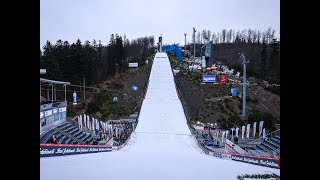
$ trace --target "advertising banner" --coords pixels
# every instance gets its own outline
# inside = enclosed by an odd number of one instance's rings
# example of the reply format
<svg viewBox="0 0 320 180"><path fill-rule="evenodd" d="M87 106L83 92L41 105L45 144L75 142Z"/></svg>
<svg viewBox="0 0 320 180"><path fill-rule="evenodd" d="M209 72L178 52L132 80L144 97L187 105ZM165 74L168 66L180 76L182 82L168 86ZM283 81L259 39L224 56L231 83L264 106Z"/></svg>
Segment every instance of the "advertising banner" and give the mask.
<svg viewBox="0 0 320 180"><path fill-rule="evenodd" d="M65 155L83 154L87 153L106 152L111 151L113 147L109 146L89 145L78 145L58 144L40 144L40 157L60 156Z"/></svg>
<svg viewBox="0 0 320 180"><path fill-rule="evenodd" d="M73 105L76 105L77 103L77 95L75 91L73 94Z"/></svg>
<svg viewBox="0 0 320 180"><path fill-rule="evenodd" d="M134 85L133 85L131 89L135 91L139 90L138 89L138 87Z"/></svg>
<svg viewBox="0 0 320 180"><path fill-rule="evenodd" d="M231 91L232 96L237 96L237 89L236 88L232 88Z"/></svg>
<svg viewBox="0 0 320 180"><path fill-rule="evenodd" d="M129 63L129 67L138 67L138 63Z"/></svg>
<svg viewBox="0 0 320 180"><path fill-rule="evenodd" d="M274 168L280 168L278 164L279 159L277 158L266 158L250 156L238 155L231 155L231 159L237 161L239 161L254 164L264 166Z"/></svg>
<svg viewBox="0 0 320 180"><path fill-rule="evenodd" d="M219 76L220 84L226 84L227 82L227 75L221 75Z"/></svg>
<svg viewBox="0 0 320 180"><path fill-rule="evenodd" d="M211 83L216 82L216 76L214 75L203 75L203 82L206 83Z"/></svg>
<svg viewBox="0 0 320 180"><path fill-rule="evenodd" d="M59 110L60 109L56 108L52 110L53 112L53 114L55 114L59 112Z"/></svg>

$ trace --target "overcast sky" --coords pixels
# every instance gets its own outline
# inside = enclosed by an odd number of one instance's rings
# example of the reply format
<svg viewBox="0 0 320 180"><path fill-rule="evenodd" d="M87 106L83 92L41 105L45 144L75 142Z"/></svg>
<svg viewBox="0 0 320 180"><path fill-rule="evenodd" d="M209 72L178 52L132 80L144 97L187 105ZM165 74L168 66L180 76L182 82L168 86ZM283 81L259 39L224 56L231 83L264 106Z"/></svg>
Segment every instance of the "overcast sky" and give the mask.
<svg viewBox="0 0 320 180"><path fill-rule="evenodd" d="M83 43L86 39L92 42L92 39L101 40L104 46L108 43L112 33L121 35L125 34L130 40L139 37L154 35L157 42L157 37L163 33L163 43L168 44L177 43L184 44L184 33L187 33L187 41L192 41L191 34L194 26L196 30L208 29L214 32L222 31L222 28L240 30L249 28L259 30L266 30L269 26L276 31L276 37L280 37L280 0L156 0L54 0L40 0L40 48L48 40L54 43L59 39L66 40L70 43L74 42L79 38Z"/></svg>

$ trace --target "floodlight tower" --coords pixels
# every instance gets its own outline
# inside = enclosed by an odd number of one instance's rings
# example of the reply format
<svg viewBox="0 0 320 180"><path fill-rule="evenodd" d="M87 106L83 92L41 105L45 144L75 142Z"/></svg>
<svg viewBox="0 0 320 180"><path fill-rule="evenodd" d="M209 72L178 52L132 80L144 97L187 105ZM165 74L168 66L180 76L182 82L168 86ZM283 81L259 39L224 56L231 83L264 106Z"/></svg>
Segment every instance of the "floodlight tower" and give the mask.
<svg viewBox="0 0 320 180"><path fill-rule="evenodd" d="M185 39L185 55L186 53L186 35L188 34L184 33Z"/></svg>
<svg viewBox="0 0 320 180"><path fill-rule="evenodd" d="M159 38L159 51L162 52L162 33Z"/></svg>
<svg viewBox="0 0 320 180"><path fill-rule="evenodd" d="M193 33L194 47L194 62L195 60L195 56L196 58L195 51L195 35L196 31L194 27L193 29Z"/></svg>
<svg viewBox="0 0 320 180"><path fill-rule="evenodd" d="M240 63L243 64L243 91L242 96L243 100L242 113L243 119L246 120L246 64L250 63L248 62L250 61L247 61L243 53L240 53Z"/></svg>

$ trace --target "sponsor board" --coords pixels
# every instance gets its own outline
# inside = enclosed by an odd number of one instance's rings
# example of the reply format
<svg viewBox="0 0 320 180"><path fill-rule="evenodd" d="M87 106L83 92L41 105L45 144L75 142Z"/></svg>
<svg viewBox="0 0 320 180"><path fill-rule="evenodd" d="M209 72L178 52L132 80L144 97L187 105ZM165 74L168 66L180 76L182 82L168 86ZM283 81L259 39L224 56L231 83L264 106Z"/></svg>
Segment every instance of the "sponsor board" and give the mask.
<svg viewBox="0 0 320 180"><path fill-rule="evenodd" d="M264 166L275 168L279 168L278 163L278 159L274 158L270 158L254 157L250 156L236 155L231 155L231 159L237 161L239 161L254 164Z"/></svg>
<svg viewBox="0 0 320 180"><path fill-rule="evenodd" d="M90 153L103 152L112 151L112 147L110 146L104 146L86 145L57 145L53 144L55 145L40 145L40 157L58 156L67 155L82 154L86 153Z"/></svg>
<svg viewBox="0 0 320 180"><path fill-rule="evenodd" d="M129 67L138 67L138 63L129 63Z"/></svg>
<svg viewBox="0 0 320 180"><path fill-rule="evenodd" d="M237 89L236 88L232 88L231 91L232 96L237 96Z"/></svg>
<svg viewBox="0 0 320 180"><path fill-rule="evenodd" d="M45 115L46 117L52 115L52 110L47 110L49 111L45 111Z"/></svg>
<svg viewBox="0 0 320 180"><path fill-rule="evenodd" d="M214 75L203 75L203 82L205 83L209 83L216 82L216 76Z"/></svg>
<svg viewBox="0 0 320 180"><path fill-rule="evenodd" d="M220 82L220 84L226 84L227 82L227 75L221 75L219 76Z"/></svg>
<svg viewBox="0 0 320 180"><path fill-rule="evenodd" d="M59 112L65 112L66 111L66 107L61 107L63 108L59 108Z"/></svg>
<svg viewBox="0 0 320 180"><path fill-rule="evenodd" d="M231 155L229 154L222 154L221 157L222 155L222 159L229 159L230 160L231 159Z"/></svg>

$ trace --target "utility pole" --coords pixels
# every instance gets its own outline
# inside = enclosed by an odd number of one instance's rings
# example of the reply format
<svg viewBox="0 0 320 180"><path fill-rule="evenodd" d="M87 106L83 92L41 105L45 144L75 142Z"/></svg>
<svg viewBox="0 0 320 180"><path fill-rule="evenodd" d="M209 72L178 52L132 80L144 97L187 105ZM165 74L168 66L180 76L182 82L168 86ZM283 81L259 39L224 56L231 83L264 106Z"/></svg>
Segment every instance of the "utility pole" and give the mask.
<svg viewBox="0 0 320 180"><path fill-rule="evenodd" d="M159 51L162 52L162 33L161 36L159 38Z"/></svg>
<svg viewBox="0 0 320 180"><path fill-rule="evenodd" d="M83 82L84 80L83 84L84 83L83 87L84 95L84 102L85 100L85 78L83 76Z"/></svg>
<svg viewBox="0 0 320 180"><path fill-rule="evenodd" d="M185 39L185 55L186 53L186 35L188 34L184 33Z"/></svg>
<svg viewBox="0 0 320 180"><path fill-rule="evenodd" d="M195 56L196 58L195 51L195 35L196 31L194 27L193 29L193 33L194 47L194 62L195 60Z"/></svg>
<svg viewBox="0 0 320 180"><path fill-rule="evenodd" d="M243 99L242 114L243 119L246 120L246 64L250 62L248 60L247 62L243 53L241 53L240 56L240 61L242 65L243 63L243 90L242 97Z"/></svg>

